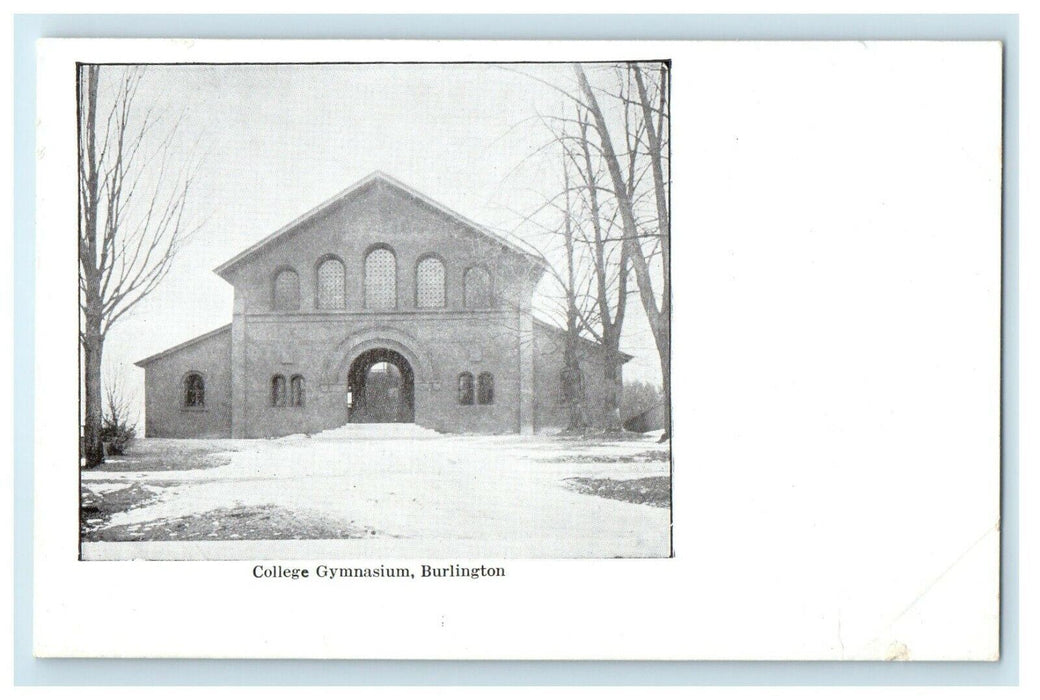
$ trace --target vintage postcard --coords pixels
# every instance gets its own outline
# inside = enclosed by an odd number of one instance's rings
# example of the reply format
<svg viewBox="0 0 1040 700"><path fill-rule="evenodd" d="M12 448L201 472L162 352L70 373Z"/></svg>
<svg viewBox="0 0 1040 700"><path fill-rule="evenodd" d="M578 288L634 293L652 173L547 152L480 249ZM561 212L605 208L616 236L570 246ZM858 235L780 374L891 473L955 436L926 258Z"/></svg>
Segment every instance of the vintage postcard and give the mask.
<svg viewBox="0 0 1040 700"><path fill-rule="evenodd" d="M380 658L996 658L998 653L1001 46L997 43L317 42L46 40L39 45L36 546L36 652L41 655ZM95 600L122 624L101 624Z"/></svg>

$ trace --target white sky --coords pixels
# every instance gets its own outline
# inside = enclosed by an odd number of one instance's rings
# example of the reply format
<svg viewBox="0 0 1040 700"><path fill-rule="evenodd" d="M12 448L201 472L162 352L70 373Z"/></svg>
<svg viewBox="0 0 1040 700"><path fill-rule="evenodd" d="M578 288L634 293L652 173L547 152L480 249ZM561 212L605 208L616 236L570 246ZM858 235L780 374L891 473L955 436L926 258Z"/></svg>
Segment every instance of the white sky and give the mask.
<svg viewBox="0 0 1040 700"><path fill-rule="evenodd" d="M143 372L131 363L231 321L232 288L211 269L374 170L382 170L462 214L490 228L533 239L532 228L522 229L522 219L562 189L557 151L543 148L552 137L540 115L559 114L567 98L531 75L560 86L573 84L570 65L426 65L149 66L140 87L139 104L154 104L172 119L183 111L178 153L189 154L195 141L201 166L191 197L191 213L205 224L180 254L164 284L113 328L104 346L106 372L125 371L130 385L143 399ZM659 360L638 299L632 296L621 349L636 357L625 366L626 377L660 382ZM122 67L112 67L104 69L118 75Z"/></svg>

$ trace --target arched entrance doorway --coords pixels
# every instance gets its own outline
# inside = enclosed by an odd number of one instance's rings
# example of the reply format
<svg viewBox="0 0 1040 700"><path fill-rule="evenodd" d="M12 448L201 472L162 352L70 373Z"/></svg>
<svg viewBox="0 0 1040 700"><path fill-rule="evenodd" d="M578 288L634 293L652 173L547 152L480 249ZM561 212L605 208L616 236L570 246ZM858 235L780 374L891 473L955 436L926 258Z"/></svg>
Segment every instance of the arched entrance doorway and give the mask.
<svg viewBox="0 0 1040 700"><path fill-rule="evenodd" d="M362 353L351 363L348 374L348 421L354 423L401 422L405 423L414 422L414 374L411 366L404 356L397 352L386 348L375 348Z"/></svg>

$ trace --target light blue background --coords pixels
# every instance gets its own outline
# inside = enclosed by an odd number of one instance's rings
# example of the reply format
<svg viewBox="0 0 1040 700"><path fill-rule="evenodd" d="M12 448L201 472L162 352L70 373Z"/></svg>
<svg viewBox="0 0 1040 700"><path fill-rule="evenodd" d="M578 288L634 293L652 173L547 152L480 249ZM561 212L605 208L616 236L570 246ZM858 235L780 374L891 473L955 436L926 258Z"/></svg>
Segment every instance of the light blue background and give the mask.
<svg viewBox="0 0 1040 700"><path fill-rule="evenodd" d="M14 20L14 317L15 463L14 486L14 676L16 685L749 685L1017 685L1019 657L1018 527L1019 523L1018 390L1018 132L1019 35L1017 15L455 15L365 16L343 15L17 15ZM147 37L353 39L374 38L451 39L810 39L997 39L1005 42L1002 424L1002 585L1001 661L996 663L766 662L554 662L321 661L40 659L32 658L32 563L35 131L35 40L44 37Z"/></svg>

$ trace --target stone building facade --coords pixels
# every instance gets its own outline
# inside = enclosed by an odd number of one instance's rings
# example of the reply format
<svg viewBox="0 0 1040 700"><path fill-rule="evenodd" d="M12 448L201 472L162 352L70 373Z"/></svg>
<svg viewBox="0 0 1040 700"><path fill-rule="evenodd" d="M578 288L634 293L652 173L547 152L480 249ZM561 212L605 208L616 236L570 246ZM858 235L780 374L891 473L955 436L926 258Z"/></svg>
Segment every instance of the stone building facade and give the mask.
<svg viewBox="0 0 1040 700"><path fill-rule="evenodd" d="M146 437L269 437L326 430L353 421L411 422L445 432L526 433L565 425L568 411L561 389L564 331L536 319L531 308L535 288L546 270L546 261L536 252L481 227L384 174L374 173L216 268L215 272L235 288L232 323L135 363L145 370ZM579 350L586 404L594 412L603 409L610 383L604 375L603 347L584 340Z"/></svg>

